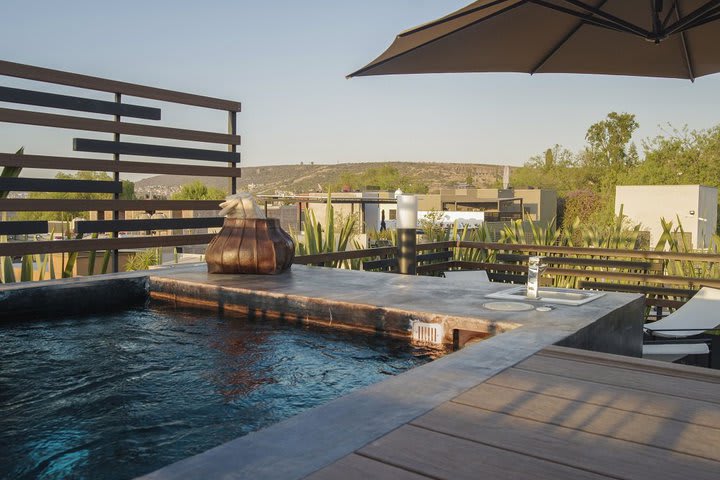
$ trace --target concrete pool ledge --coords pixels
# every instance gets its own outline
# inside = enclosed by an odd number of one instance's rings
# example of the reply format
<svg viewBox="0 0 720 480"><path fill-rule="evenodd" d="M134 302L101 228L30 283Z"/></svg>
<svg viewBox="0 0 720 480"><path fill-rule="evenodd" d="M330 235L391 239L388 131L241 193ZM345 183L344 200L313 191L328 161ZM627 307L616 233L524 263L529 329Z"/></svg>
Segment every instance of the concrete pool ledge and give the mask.
<svg viewBox="0 0 720 480"><path fill-rule="evenodd" d="M351 316L345 326L358 328L362 316L371 315L363 329L387 330L407 334L408 322L417 319L463 328L487 328L499 334L427 364L381 382L359 390L264 429L239 438L141 477L145 479L240 478L267 479L293 479L302 478L340 459L531 356L549 345L571 346L604 352L639 356L641 351L644 299L641 295L610 293L584 306L558 306L551 312L500 312L483 309L484 295L509 287L502 284L481 284L465 288L443 283L445 279L338 270L316 267L294 266L291 272L277 276L208 275L203 267L181 271L156 273L150 277L150 296L183 304L201 303L203 307L285 319L337 325L344 312Z"/></svg>

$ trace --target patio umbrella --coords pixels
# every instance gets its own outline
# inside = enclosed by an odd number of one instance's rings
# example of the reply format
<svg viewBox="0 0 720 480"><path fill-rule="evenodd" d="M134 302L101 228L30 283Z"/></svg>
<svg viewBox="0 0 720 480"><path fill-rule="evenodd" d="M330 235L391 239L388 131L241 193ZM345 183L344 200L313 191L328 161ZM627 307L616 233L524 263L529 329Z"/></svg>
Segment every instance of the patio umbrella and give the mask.
<svg viewBox="0 0 720 480"><path fill-rule="evenodd" d="M373 62L348 76L454 72L504 72L605 74L693 79L720 71L720 18L720 0L481 0L442 18L400 33L390 47Z"/></svg>

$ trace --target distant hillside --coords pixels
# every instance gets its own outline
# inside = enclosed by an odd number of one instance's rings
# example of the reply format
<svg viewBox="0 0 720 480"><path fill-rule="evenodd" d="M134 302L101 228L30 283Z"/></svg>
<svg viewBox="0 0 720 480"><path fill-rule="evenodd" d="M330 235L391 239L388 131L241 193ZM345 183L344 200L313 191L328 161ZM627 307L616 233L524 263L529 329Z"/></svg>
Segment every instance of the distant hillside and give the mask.
<svg viewBox="0 0 720 480"><path fill-rule="evenodd" d="M242 168L242 178L238 179L238 190L248 190L250 185L255 193L270 194L280 191L298 193L316 191L321 187L324 192L328 185L339 183L342 173L359 173L368 169L384 165L396 166L401 175L409 177L413 182L423 183L429 186L431 193L445 187L451 187L471 179L473 184L478 187L492 187L502 176L503 166L482 164L393 162L388 163L346 163L331 165L289 165ZM136 182L135 189L138 194L154 193L167 195L179 189L181 185L197 180L197 177L183 176L159 175ZM203 178L202 181L208 185L223 188L227 188L227 178Z"/></svg>

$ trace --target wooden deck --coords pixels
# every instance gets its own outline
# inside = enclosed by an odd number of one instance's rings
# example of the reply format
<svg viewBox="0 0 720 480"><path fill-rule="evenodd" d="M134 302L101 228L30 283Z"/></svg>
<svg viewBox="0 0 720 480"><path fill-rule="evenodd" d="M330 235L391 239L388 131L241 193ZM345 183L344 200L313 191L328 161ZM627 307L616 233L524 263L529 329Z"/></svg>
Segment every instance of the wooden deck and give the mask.
<svg viewBox="0 0 720 480"><path fill-rule="evenodd" d="M337 479L502 479L506 478L561 479L720 479L720 372L716 371L557 347L550 347L451 400L306 478L314 480Z"/></svg>

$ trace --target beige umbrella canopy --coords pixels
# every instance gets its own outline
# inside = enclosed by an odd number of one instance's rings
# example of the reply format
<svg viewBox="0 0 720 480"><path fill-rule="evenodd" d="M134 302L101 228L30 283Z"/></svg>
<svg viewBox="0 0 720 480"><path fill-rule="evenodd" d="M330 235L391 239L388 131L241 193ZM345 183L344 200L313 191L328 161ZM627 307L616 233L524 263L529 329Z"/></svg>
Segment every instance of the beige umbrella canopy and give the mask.
<svg viewBox="0 0 720 480"><path fill-rule="evenodd" d="M374 61L348 76L454 72L503 72L604 74L694 79L698 77L720 71L720 21L720 0L479 0L456 12L434 21L400 33L390 47Z"/></svg>

